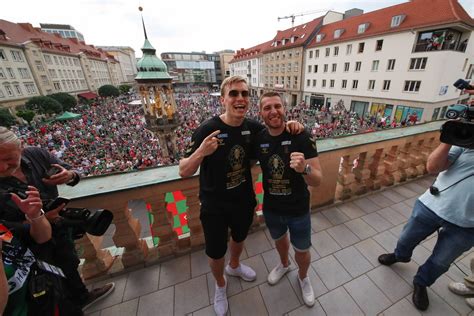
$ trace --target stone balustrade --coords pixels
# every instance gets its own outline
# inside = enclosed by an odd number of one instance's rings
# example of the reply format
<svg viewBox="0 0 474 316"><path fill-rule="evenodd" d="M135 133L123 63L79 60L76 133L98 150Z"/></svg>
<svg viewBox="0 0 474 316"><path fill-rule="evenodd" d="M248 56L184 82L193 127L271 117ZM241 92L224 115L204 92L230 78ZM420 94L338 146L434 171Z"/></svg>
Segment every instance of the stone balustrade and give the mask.
<svg viewBox="0 0 474 316"><path fill-rule="evenodd" d="M76 243L80 255L84 260L81 271L85 279L92 278L100 275L117 273L129 267L144 266L171 256L183 254L203 246L204 238L199 218L198 176L183 179L179 178L177 166L170 166L129 173L84 179L79 185L73 188L61 186L60 190L61 196L72 198L71 207L104 208L113 212L115 229L113 240L116 247L124 249L120 255L113 256L108 250L102 249L103 237L85 236ZM314 212L318 207L349 199L410 180L426 173L425 165L428 155L439 143L439 128L442 122L434 122L413 127L318 141L319 156L324 178L322 185L312 189L311 205ZM144 200L149 214L153 245L140 238L141 228L140 222L133 216L127 205L132 200ZM187 232L184 234L173 228L180 219L185 220ZM255 215L254 227L260 227L263 223L262 216ZM256 165L251 172L256 180L260 170ZM174 202L167 201L166 195L174 193Z"/></svg>

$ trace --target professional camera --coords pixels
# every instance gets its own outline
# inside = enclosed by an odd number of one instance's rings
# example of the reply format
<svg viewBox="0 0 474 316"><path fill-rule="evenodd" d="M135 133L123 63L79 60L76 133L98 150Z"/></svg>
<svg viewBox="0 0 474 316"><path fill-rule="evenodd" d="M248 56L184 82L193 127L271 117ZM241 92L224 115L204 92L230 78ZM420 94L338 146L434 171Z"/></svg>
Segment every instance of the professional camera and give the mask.
<svg viewBox="0 0 474 316"><path fill-rule="evenodd" d="M449 120L442 125L440 139L441 142L466 148L474 149L474 106L460 105L454 105L462 108L459 113L460 120ZM462 79L458 79L454 84L455 87L459 89L474 89L468 82ZM448 118L453 118L459 116L450 115L446 114Z"/></svg>
<svg viewBox="0 0 474 316"><path fill-rule="evenodd" d="M80 239L86 232L91 235L98 236L102 236L106 231L110 225L113 219L113 214L109 210L103 209L96 210L93 214L89 209L83 208L67 208L59 212L60 217L53 223L57 227L69 227L73 228L73 239Z"/></svg>

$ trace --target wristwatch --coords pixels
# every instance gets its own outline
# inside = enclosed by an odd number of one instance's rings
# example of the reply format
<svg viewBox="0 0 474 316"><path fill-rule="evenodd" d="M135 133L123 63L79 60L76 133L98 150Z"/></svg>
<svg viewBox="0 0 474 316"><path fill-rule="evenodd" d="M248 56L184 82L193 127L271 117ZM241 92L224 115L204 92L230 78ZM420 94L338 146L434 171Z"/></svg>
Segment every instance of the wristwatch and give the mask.
<svg viewBox="0 0 474 316"><path fill-rule="evenodd" d="M310 164L306 164L303 172L302 173L303 175L307 175L311 173L311 168Z"/></svg>

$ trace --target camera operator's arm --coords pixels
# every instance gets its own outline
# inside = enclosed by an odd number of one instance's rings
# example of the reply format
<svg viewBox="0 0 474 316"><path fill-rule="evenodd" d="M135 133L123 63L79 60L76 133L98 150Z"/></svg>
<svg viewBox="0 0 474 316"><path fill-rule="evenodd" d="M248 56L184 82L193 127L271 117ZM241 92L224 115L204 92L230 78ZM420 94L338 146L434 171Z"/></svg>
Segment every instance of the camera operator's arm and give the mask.
<svg viewBox="0 0 474 316"><path fill-rule="evenodd" d="M78 183L80 178L78 174L72 170L68 170L62 166L58 164L53 164L50 166L58 168L58 172L47 179L48 178L43 178L42 180L45 184L52 185L56 185L65 184L72 185L72 186Z"/></svg>
<svg viewBox="0 0 474 316"><path fill-rule="evenodd" d="M444 143L441 143L429 156L427 160L427 171L432 174L436 174L445 170L449 167L451 163L448 159L448 155L452 145Z"/></svg>
<svg viewBox="0 0 474 316"><path fill-rule="evenodd" d="M8 285L6 277L6 273L5 273L3 264L2 251L1 252L2 246L2 241L0 238L0 315L2 315L7 304L8 300Z"/></svg>
<svg viewBox="0 0 474 316"><path fill-rule="evenodd" d="M39 192L36 188L32 186L28 186L28 191L26 191L27 197L26 199L22 199L12 192L11 197L12 200L25 215L26 218L30 225L30 235L36 243L40 244L46 242L51 239L51 227L47 219L44 215L42 208L42 203Z"/></svg>

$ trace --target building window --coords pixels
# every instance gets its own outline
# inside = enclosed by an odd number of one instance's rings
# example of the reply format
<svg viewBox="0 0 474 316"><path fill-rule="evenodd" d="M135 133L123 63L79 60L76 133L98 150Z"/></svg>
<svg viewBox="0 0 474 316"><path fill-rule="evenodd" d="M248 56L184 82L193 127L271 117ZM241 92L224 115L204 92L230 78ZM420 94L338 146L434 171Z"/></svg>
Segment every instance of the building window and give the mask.
<svg viewBox="0 0 474 316"><path fill-rule="evenodd" d="M22 91L20 86L19 84L15 84L14 86L15 90L18 95L22 95Z"/></svg>
<svg viewBox="0 0 474 316"><path fill-rule="evenodd" d="M347 87L347 80L343 79L345 80L342 80L341 88L344 89L348 88Z"/></svg>
<svg viewBox="0 0 474 316"><path fill-rule="evenodd" d="M394 70L395 64L395 59L389 59L388 62L387 66L387 70L390 71Z"/></svg>
<svg viewBox="0 0 474 316"><path fill-rule="evenodd" d="M330 48L326 48L325 51L325 55L327 58L330 54Z"/></svg>
<svg viewBox="0 0 474 316"><path fill-rule="evenodd" d="M40 62L42 61L36 61L35 64L38 71L44 71L44 68L42 63Z"/></svg>
<svg viewBox="0 0 474 316"><path fill-rule="evenodd" d="M349 62L345 62L344 65L344 72L348 72L350 67L350 63Z"/></svg>
<svg viewBox="0 0 474 316"><path fill-rule="evenodd" d="M337 46L335 46L334 49L334 56L338 56L339 51L339 47Z"/></svg>
<svg viewBox="0 0 474 316"><path fill-rule="evenodd" d="M4 94L1 88L0 90L0 98L4 98Z"/></svg>
<svg viewBox="0 0 474 316"><path fill-rule="evenodd" d="M0 67L0 79L5 79L6 78L5 74L3 70L4 69Z"/></svg>
<svg viewBox="0 0 474 316"><path fill-rule="evenodd" d="M29 72L27 68L18 68L19 74L20 72L20 77L23 79L29 79L30 77L30 76Z"/></svg>
<svg viewBox="0 0 474 316"><path fill-rule="evenodd" d="M316 50L315 51L315 58L319 58L319 49L318 49Z"/></svg>
<svg viewBox="0 0 474 316"><path fill-rule="evenodd" d="M374 90L375 86L375 80L369 80L368 85L368 90Z"/></svg>
<svg viewBox="0 0 474 316"><path fill-rule="evenodd" d="M308 65L308 73L311 73L312 71L312 65Z"/></svg>
<svg viewBox="0 0 474 316"><path fill-rule="evenodd" d="M44 85L48 85L49 83L48 77L46 75L42 75L41 78L42 82Z"/></svg>
<svg viewBox="0 0 474 316"><path fill-rule="evenodd" d="M400 25L404 19L405 15L396 15L398 16L393 16L391 20L391 27L396 27Z"/></svg>
<svg viewBox="0 0 474 316"><path fill-rule="evenodd" d="M360 24L358 27L358 34L364 33L368 27L368 23L362 23L364 24Z"/></svg>
<svg viewBox="0 0 474 316"><path fill-rule="evenodd" d="M309 52L309 58L313 58L313 52L311 49Z"/></svg>
<svg viewBox="0 0 474 316"><path fill-rule="evenodd" d="M310 79L309 79L307 79L307 84L306 84L309 88L311 81Z"/></svg>
<svg viewBox="0 0 474 316"><path fill-rule="evenodd" d="M365 44L366 43L363 42L359 43L358 49L358 53L363 53L365 45Z"/></svg>
<svg viewBox="0 0 474 316"><path fill-rule="evenodd" d="M330 88L334 88L335 82L334 78L333 80L332 78L330 81Z"/></svg>
<svg viewBox="0 0 474 316"><path fill-rule="evenodd" d="M325 88L326 86L326 79L323 79L322 82L322 88Z"/></svg>
<svg viewBox="0 0 474 316"><path fill-rule="evenodd" d="M10 85L4 85L4 87L7 93L7 95L11 97L12 96L14 96L13 90L12 90Z"/></svg>
<svg viewBox="0 0 474 316"><path fill-rule="evenodd" d="M57 56L53 56L54 61L55 65L58 65L59 64Z"/></svg>
<svg viewBox="0 0 474 316"><path fill-rule="evenodd" d="M346 47L346 55L350 55L352 50L352 44L348 44Z"/></svg>
<svg viewBox="0 0 474 316"><path fill-rule="evenodd" d="M379 64L379 60L373 60L372 65L372 71L378 71Z"/></svg>
<svg viewBox="0 0 474 316"><path fill-rule="evenodd" d="M52 60L50 55L46 55L45 53L44 57L44 61L45 59L46 64L50 65L52 64Z"/></svg>
<svg viewBox="0 0 474 316"><path fill-rule="evenodd" d="M312 82L312 86L315 87L316 87L316 81L317 83L316 79L313 79Z"/></svg>
<svg viewBox="0 0 474 316"><path fill-rule="evenodd" d="M383 85L382 91L383 89L383 91L387 91L391 88L390 87L391 80L384 80Z"/></svg>
<svg viewBox="0 0 474 316"><path fill-rule="evenodd" d="M20 51L13 50L11 51L12 59L15 61L23 61L23 59L22 55Z"/></svg>
<svg viewBox="0 0 474 316"><path fill-rule="evenodd" d="M334 62L332 65L332 72L336 72L337 66L336 62L335 64Z"/></svg>
<svg viewBox="0 0 474 316"><path fill-rule="evenodd" d="M377 40L376 43L376 49L374 50L378 51L381 51L382 49L383 43L383 39L379 40Z"/></svg>
<svg viewBox="0 0 474 316"><path fill-rule="evenodd" d="M405 81L404 90L406 92L418 92L421 84L421 81Z"/></svg>
<svg viewBox="0 0 474 316"><path fill-rule="evenodd" d="M343 34L344 30L345 29L338 29L334 31L334 38L336 39L338 38Z"/></svg>
<svg viewBox="0 0 474 316"><path fill-rule="evenodd" d="M422 58L411 58L410 63L409 69L412 70L423 70L426 68L427 58L428 57L424 57Z"/></svg>
<svg viewBox="0 0 474 316"><path fill-rule="evenodd" d="M361 67L361 62L359 61L357 61L355 65L355 69L356 73L358 71L360 71Z"/></svg>
<svg viewBox="0 0 474 316"><path fill-rule="evenodd" d="M314 73L317 73L318 71L318 65L314 65Z"/></svg>
<svg viewBox="0 0 474 316"><path fill-rule="evenodd" d="M323 72L326 72L324 73L328 72L328 64L324 64Z"/></svg>
<svg viewBox="0 0 474 316"><path fill-rule="evenodd" d="M358 80L353 80L352 85L352 89L357 89L358 85Z"/></svg>
<svg viewBox="0 0 474 316"><path fill-rule="evenodd" d="M14 79L15 79L15 74L13 69L9 67L6 68L9 78Z"/></svg>
<svg viewBox="0 0 474 316"><path fill-rule="evenodd" d="M3 49L0 49L0 59L3 60L7 60L7 58Z"/></svg>

